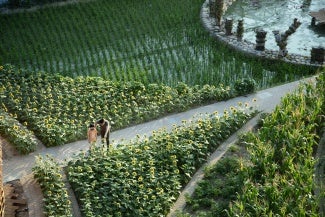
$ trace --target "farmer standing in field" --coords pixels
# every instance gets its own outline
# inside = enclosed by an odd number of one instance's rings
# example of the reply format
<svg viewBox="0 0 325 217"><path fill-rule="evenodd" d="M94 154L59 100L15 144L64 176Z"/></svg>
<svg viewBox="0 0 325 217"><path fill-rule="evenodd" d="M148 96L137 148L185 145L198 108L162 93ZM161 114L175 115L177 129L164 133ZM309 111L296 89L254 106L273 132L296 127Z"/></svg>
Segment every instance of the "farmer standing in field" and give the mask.
<svg viewBox="0 0 325 217"><path fill-rule="evenodd" d="M109 121L103 118L100 119L95 122L95 126L96 125L98 124L100 127L100 133L103 145L104 144L106 140L107 150L108 150L110 144L109 139L109 137L111 126Z"/></svg>

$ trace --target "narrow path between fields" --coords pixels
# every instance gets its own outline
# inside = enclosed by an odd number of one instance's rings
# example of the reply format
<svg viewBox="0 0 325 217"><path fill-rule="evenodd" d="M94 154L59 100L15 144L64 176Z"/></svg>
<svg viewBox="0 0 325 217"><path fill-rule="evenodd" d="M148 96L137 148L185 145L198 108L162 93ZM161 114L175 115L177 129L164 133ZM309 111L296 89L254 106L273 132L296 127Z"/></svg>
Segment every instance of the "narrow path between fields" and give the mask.
<svg viewBox="0 0 325 217"><path fill-rule="evenodd" d="M238 136L246 132L248 132L252 130L256 125L260 117L260 113L259 113L234 134L232 135L218 147L216 151L210 156L206 164L203 165L194 175L190 181L183 190L174 205L171 209L171 212L166 216L169 217L174 217L178 214L177 213L181 211L185 208L186 204L185 195L189 195L190 196L193 194L198 182L202 180L204 177L204 168L207 166L212 166L216 164L233 144L235 144L238 140Z"/></svg>
<svg viewBox="0 0 325 217"><path fill-rule="evenodd" d="M239 97L225 101L219 102L209 105L200 107L184 112L167 116L160 119L115 131L112 128L111 139L113 146L129 141L139 136L142 138L145 136L149 136L155 131L162 128L170 130L176 125L181 125L184 120L192 120L200 117L203 115L210 114L217 111L222 116L224 111L232 106L237 107L239 103L243 104L248 103L249 107L253 107L262 112L271 112L280 102L282 97L288 93L293 91L302 82L298 81L294 82L282 85L272 88L256 92L247 96ZM4 159L3 164L3 181L6 182L17 179L21 179L31 174L31 169L34 165L35 161L35 156L41 155L44 156L48 154L51 155L64 165L66 161L71 159L80 152L88 150L89 146L87 140L83 140L56 147L46 148L40 147L37 151L26 156L13 156L8 159ZM174 215L176 210L180 210L185 206L184 193L187 192L193 192L195 185L203 176L201 168L195 175L182 194L171 211L170 216ZM209 164L215 164L226 151L228 147L235 142L239 132L233 135L219 148L216 151L209 160ZM258 118L254 118L241 129L244 130L249 130L255 123ZM40 198L30 197L28 201L29 204L37 204L40 200ZM314 77L302 80L303 81L314 81ZM27 189L27 193L29 194L33 192L31 189ZM35 211L40 208L34 207ZM30 185L31 188L36 186Z"/></svg>
<svg viewBox="0 0 325 217"><path fill-rule="evenodd" d="M200 117L200 115L209 114L218 111L219 115L223 115L224 110L228 109L232 106L237 107L239 103L249 103L249 106L252 106L261 111L266 112L270 112L280 101L283 96L297 87L300 81L290 83L264 90L246 96L239 97L205 106L200 107L184 112L167 116L160 119L141 124L116 131L112 127L111 139L113 146L126 142L135 138L137 135L141 137L150 136L155 131L161 128L165 128L169 131L175 125L181 125L183 120L189 120ZM8 159L4 159L3 164L3 180L5 182L20 178L31 173L31 169L34 165L35 157L39 155L44 156L48 154L52 156L62 163L66 160L72 159L74 155L79 154L80 152L88 150L89 146L87 140L81 140L61 146L46 148L41 148L31 154L23 156L14 156Z"/></svg>

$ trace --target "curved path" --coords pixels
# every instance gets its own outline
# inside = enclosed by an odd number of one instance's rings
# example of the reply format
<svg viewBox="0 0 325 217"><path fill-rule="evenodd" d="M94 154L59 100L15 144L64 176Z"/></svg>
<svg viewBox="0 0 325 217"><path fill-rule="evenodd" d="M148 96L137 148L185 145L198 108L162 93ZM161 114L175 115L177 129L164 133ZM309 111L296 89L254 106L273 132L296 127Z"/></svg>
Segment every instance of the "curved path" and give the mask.
<svg viewBox="0 0 325 217"><path fill-rule="evenodd" d="M114 146L133 139L137 136L150 136L152 132L162 128L169 130L175 125L181 125L182 121L187 120L192 120L200 114L208 114L217 111L222 115L224 110L228 109L232 106L237 107L239 103L247 103L262 112L271 112L280 101L283 96L297 88L297 87L301 81L294 82L282 85L272 88L256 92L247 96L239 97L205 106L200 107L184 112L167 116L160 119L115 131L111 132L111 140ZM16 156L3 161L3 182L7 182L12 180L19 179L30 174L35 161L35 156L41 155L43 156L48 154L51 155L59 161L63 163L82 151L88 150L89 146L87 140L82 140L57 147L45 148L41 148L35 152L25 156ZM211 157L209 163L213 164L222 156L230 145L237 139L236 133L226 141ZM187 187L185 188L184 192L193 192L194 187L196 182L203 177L202 170L199 170ZM183 192L171 212L170 216L173 216L173 211L181 209L185 206L184 198L182 198ZM244 126L244 130L250 128L256 118ZM315 78L308 78L302 81L313 81Z"/></svg>

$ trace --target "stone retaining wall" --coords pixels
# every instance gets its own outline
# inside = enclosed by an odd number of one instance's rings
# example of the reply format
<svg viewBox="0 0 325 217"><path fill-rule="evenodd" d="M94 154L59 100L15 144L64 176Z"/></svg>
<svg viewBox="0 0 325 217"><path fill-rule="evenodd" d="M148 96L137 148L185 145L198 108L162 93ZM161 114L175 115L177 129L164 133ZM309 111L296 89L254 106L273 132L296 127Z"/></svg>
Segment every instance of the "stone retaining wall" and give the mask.
<svg viewBox="0 0 325 217"><path fill-rule="evenodd" d="M0 217L3 217L4 215L4 192L2 180L2 143L0 146ZM1 144L1 140L0 142Z"/></svg>
<svg viewBox="0 0 325 217"><path fill-rule="evenodd" d="M255 50L255 43L250 42L246 40L239 41L235 35L226 35L223 24L221 27L216 25L216 21L214 17L209 17L209 0L206 0L203 4L201 8L200 17L204 27L208 31L209 31L211 36L222 42L228 44L232 48L240 52L244 52L248 55L267 59L283 61L294 64L301 65L308 65L318 67L324 66L324 64L312 63L309 61L311 60L310 56L304 56L296 54L289 54L285 57L282 58L278 57L278 50L270 50L266 49L262 51ZM226 10L232 3L237 0L225 0L224 10ZM237 26L237 21L234 20L234 26Z"/></svg>

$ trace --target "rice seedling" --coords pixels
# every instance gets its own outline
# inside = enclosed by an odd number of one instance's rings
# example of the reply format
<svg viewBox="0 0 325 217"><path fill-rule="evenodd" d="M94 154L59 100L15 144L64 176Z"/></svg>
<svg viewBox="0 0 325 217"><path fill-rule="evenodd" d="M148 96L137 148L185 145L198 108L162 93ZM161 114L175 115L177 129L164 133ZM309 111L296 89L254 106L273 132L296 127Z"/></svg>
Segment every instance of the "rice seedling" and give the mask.
<svg viewBox="0 0 325 217"><path fill-rule="evenodd" d="M224 46L213 40L200 24L199 13L202 2L198 0L193 1L185 0L177 1L167 0L162 4L159 0L152 1L142 0L135 3L129 0L121 2L115 1L98 1L85 2L58 7L50 7L26 13L0 15L2 26L0 30L0 50L5 51L0 53L0 60L2 64L9 63L35 71L45 71L74 77L82 75L100 76L111 79L120 78L116 73L128 73L136 68L135 73L140 73L147 76L122 76L124 81L130 81L137 78L141 82L163 83L167 85L174 85L180 81L185 82L190 85L219 84L231 85L235 81L244 76L244 71L252 75L262 88L273 85L277 81L255 76L266 70L279 73L281 81L297 79L300 75L294 70L304 71L296 66L290 71L283 72L289 67L278 64L274 70L266 64L234 53ZM296 76L283 76L291 73ZM137 69L135 65L142 66ZM232 61L234 56L237 61ZM150 64L146 63L150 59Z"/></svg>

